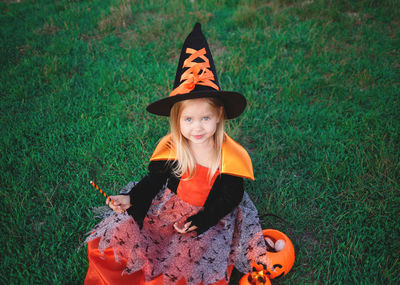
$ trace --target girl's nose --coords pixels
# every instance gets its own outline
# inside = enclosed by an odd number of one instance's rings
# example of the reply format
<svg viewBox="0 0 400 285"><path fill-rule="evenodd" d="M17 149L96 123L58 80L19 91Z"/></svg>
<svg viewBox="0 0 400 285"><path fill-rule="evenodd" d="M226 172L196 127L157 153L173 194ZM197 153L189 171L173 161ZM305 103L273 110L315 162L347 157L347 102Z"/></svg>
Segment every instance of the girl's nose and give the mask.
<svg viewBox="0 0 400 285"><path fill-rule="evenodd" d="M201 130L203 127L201 121L195 121L194 128L196 130Z"/></svg>

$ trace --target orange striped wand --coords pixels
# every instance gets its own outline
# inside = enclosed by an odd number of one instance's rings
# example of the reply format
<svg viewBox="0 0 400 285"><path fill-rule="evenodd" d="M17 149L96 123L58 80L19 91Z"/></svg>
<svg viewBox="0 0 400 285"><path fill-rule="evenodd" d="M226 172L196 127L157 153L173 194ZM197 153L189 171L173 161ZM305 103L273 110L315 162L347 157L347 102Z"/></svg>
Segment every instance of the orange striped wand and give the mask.
<svg viewBox="0 0 400 285"><path fill-rule="evenodd" d="M90 181L90 184L94 187L102 194L103 194L103 196L110 200L111 203L114 204L114 200L111 199L101 188L92 181ZM121 211L124 212L125 212L125 210Z"/></svg>

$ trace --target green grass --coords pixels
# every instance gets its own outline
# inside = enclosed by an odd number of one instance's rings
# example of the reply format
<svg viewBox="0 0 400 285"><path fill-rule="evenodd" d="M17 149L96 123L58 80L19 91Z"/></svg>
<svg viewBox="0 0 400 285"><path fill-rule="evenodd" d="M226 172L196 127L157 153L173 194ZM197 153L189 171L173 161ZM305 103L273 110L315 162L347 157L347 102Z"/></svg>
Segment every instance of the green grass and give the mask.
<svg viewBox="0 0 400 285"><path fill-rule="evenodd" d="M0 284L81 284L86 273L87 259L85 250L77 250L85 235L96 222L90 208L102 205L105 200L87 184L93 178L109 193L115 193L130 180L139 180L145 173L148 159L158 140L168 129L168 121L145 112L147 104L168 94L172 87L181 45L196 21L201 21L213 53L222 89L241 92L248 99L248 107L241 117L228 124L228 133L248 149L253 161L256 181L245 184L260 213L275 213L287 222L271 217L262 218L263 227L283 230L292 240L296 250L296 260L292 272L273 284L400 284L400 135L400 60L400 14L398 1L386 1L385 6L378 1L193 1L108 1L8 1L0 3L1 45L1 110L0 218L2 250Z"/></svg>

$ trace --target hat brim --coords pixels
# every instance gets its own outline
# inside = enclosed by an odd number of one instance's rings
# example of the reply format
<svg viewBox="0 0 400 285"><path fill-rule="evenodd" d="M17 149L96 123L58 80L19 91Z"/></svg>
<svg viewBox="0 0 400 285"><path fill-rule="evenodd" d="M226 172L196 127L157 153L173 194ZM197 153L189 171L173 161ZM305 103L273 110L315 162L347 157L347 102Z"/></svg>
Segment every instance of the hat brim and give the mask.
<svg viewBox="0 0 400 285"><path fill-rule="evenodd" d="M197 91L184 94L180 94L164 98L154 102L147 106L146 110L151 113L157 115L165 116L169 116L172 106L176 103L180 101L191 99L206 98L214 98L219 99L224 106L227 119L232 119L238 117L244 110L246 106L246 101L245 97L241 94L236 92L226 91L217 91L213 92L207 91Z"/></svg>

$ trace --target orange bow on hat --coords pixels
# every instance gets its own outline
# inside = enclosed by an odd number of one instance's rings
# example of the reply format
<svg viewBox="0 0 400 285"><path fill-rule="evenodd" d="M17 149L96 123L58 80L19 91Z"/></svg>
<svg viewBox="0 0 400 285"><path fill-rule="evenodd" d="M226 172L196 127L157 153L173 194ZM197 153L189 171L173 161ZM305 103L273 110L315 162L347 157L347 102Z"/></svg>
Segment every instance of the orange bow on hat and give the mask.
<svg viewBox="0 0 400 285"><path fill-rule="evenodd" d="M183 68L190 67L182 75L180 79L181 81L184 80L181 84L170 93L169 96L173 96L177 94L183 94L188 93L194 89L197 84L211 87L219 91L219 87L214 83L210 80L214 80L214 74L209 70L210 66L209 59L205 57L206 49L204 48L197 50L191 48L187 48L185 52L192 55L184 61ZM197 58L201 58L204 62L193 62Z"/></svg>

